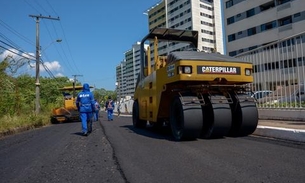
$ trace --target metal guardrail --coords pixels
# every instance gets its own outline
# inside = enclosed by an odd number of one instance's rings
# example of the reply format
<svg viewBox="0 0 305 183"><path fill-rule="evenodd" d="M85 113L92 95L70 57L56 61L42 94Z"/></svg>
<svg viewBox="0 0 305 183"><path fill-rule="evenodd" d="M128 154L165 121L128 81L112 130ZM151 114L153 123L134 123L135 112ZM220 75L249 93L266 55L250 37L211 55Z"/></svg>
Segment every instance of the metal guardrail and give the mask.
<svg viewBox="0 0 305 183"><path fill-rule="evenodd" d="M273 42L269 44L238 55L236 57L253 63L254 79L254 83L249 86L254 91L270 90L274 92L265 97L258 99L258 108L277 109L290 109L305 110L305 87L304 83L305 77L305 32Z"/></svg>

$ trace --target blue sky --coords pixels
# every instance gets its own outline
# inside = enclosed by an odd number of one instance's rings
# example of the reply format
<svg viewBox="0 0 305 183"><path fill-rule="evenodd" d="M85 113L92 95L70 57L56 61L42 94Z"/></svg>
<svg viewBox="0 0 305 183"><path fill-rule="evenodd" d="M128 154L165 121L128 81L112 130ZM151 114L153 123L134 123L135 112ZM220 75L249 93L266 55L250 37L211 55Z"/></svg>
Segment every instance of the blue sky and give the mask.
<svg viewBox="0 0 305 183"><path fill-rule="evenodd" d="M1 9L0 14L0 46L9 48L14 52L5 51L0 57L1 62L4 56L11 55L15 60L26 63L15 75L27 73L35 76L35 58L29 62L25 59L21 59L15 53L26 53L26 56L31 55L35 55L36 45L36 20L28 15L35 15L50 16L55 18L59 17L60 21L45 19L40 19L40 34L41 58L54 76L66 76L73 79L73 75L82 75L75 77L82 83L86 82L98 88L104 88L107 90L114 90L116 81L115 74L115 68L124 58L124 52L130 49L135 42L140 41L148 32L148 21L147 16L142 13L161 0L71 0L1 0L0 5ZM51 77L42 67L39 75L49 77ZM60 43L55 42L58 39L62 39Z"/></svg>

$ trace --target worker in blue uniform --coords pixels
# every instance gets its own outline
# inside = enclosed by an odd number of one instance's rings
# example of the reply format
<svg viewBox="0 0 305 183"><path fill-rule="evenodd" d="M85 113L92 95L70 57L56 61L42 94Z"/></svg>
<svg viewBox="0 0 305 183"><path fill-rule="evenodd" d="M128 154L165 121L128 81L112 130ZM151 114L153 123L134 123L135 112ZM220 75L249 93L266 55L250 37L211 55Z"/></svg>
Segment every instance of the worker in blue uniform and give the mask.
<svg viewBox="0 0 305 183"><path fill-rule="evenodd" d="M98 121L99 119L99 117L100 105L98 101L95 101L95 106L94 117L94 121Z"/></svg>
<svg viewBox="0 0 305 183"><path fill-rule="evenodd" d="M106 102L105 106L107 111L108 121L113 121L113 111L115 106L113 101L109 95L107 102L106 100Z"/></svg>
<svg viewBox="0 0 305 183"><path fill-rule="evenodd" d="M85 136L92 132L92 122L93 114L95 110L95 102L94 97L91 91L90 90L89 84L85 83L83 85L83 89L80 93L79 91L76 101L76 105L80 114L81 121L82 127L82 135Z"/></svg>

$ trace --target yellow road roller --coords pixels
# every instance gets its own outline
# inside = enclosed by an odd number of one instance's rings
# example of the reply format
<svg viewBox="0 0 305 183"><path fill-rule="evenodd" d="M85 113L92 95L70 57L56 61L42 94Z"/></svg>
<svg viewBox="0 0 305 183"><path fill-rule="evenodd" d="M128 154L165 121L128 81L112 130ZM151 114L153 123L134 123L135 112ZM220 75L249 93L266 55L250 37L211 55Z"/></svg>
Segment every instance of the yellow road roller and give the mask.
<svg viewBox="0 0 305 183"><path fill-rule="evenodd" d="M255 100L247 94L247 86L253 82L253 70L252 63L242 60L217 53L208 53L197 50L198 40L198 32L191 30L182 30L163 28L155 28L146 36L142 39L140 51L141 64L135 91L132 114L133 126L137 128L144 128L149 124L155 127L170 126L174 138L178 141L185 139L209 138L221 138L227 136L232 136L237 137L251 135L255 130L258 123L258 112ZM158 54L159 44L168 48L167 52L162 54ZM149 41L149 48L143 46ZM172 49L179 46L180 44L180 49ZM168 51L170 47L173 51Z"/></svg>
<svg viewBox="0 0 305 183"><path fill-rule="evenodd" d="M76 121L80 121L79 114L78 110L76 106L76 101L77 93L83 89L83 86L76 86L72 85L74 86L66 86L62 88L59 88L60 92L61 90L63 95L64 101L63 106L52 109L51 119L51 123L55 124L58 123ZM90 88L93 88L91 85Z"/></svg>

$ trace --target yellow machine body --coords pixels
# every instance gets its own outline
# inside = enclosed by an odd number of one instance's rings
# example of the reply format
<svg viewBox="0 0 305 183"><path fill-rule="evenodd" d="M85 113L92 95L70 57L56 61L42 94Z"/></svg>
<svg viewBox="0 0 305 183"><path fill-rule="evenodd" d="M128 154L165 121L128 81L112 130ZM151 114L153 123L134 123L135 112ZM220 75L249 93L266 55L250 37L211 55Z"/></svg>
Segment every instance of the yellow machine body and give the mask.
<svg viewBox="0 0 305 183"><path fill-rule="evenodd" d="M139 100L140 108L140 119L147 120L151 122L157 122L158 118L162 118L169 117L169 111L170 99L174 89L181 91L188 91L192 87L197 90L208 93L213 91L210 89L214 86L225 91L235 87L238 85L242 85L253 82L253 78L252 74L247 76L245 72L246 69L252 72L252 63L230 62L222 62L210 60L180 60L175 62L167 64L163 67L153 71L145 79L138 83L137 89L135 93L134 98ZM192 68L192 73L187 74L179 72L178 68L182 66L188 66ZM227 69L228 73L215 73L222 69ZM201 71L199 71L204 67L205 74ZM236 68L240 71L237 75ZM198 53L202 55L207 53Z"/></svg>

